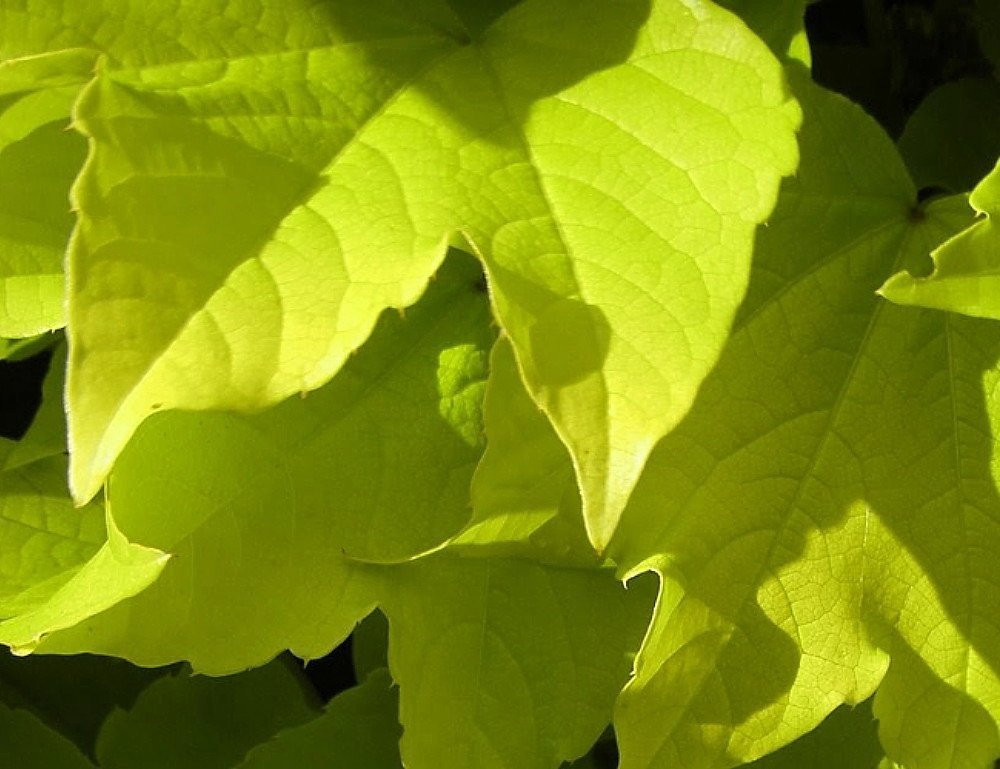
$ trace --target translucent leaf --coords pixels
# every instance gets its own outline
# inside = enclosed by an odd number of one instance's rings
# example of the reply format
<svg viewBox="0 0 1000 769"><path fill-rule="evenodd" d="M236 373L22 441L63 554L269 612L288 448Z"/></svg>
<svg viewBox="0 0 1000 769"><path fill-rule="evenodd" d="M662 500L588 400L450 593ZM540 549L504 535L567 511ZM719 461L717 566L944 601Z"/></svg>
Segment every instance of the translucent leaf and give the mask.
<svg viewBox="0 0 1000 769"><path fill-rule="evenodd" d="M1000 81L983 78L966 78L945 84L931 92L908 119L905 129L898 142L899 150L907 164L918 188L942 187L953 192L969 191L989 172L1000 153L1000 133L995 128L1000 122Z"/></svg>
<svg viewBox="0 0 1000 769"><path fill-rule="evenodd" d="M74 195L82 217L70 259L72 488L79 501L92 496L138 423L160 408L253 410L324 383L366 338L381 310L415 302L455 233L461 233L487 266L498 316L513 340L524 377L573 454L592 541L605 545L653 442L680 419L717 355L746 283L754 227L772 208L779 176L794 169L796 108L788 101L777 62L737 20L707 3L693 8L678 0L527 0L497 19L466 3L457 12L435 0L404 7L388 0L270 3L266 13L220 0L198 4L107 1L81 7L58 1L53 9L94 46L108 53L107 64L77 104L75 125L91 139L91 155Z"/></svg>
<svg viewBox="0 0 1000 769"><path fill-rule="evenodd" d="M265 666L226 678L210 678L183 673L164 677L148 686L128 711L116 710L105 721L97 743L97 758L102 769L228 769L240 763L252 748L284 730L307 721L315 715L313 696L299 671L288 660L277 660Z"/></svg>
<svg viewBox="0 0 1000 769"><path fill-rule="evenodd" d="M405 730L400 747L405 766L416 768L540 769L582 756L602 732L610 718L613 700L629 675L632 658L649 618L652 582L638 582L628 592L607 572L546 567L523 560L451 558L440 554L387 572L381 604L390 621L389 661L393 677L401 687L400 718Z"/></svg>
<svg viewBox="0 0 1000 769"><path fill-rule="evenodd" d="M1000 231L995 220L1000 214L1000 162L997 166L975 189L967 200L972 208L982 216L979 220L956 235L933 251L934 271L927 277L918 277L914 269L893 275L878 292L895 303L937 308L978 317L1000 319ZM923 268L922 262L916 269Z"/></svg>
<svg viewBox="0 0 1000 769"><path fill-rule="evenodd" d="M237 769L327 769L332 766L342 769L402 769L398 746L400 730L397 719L397 696L387 669L372 672L363 683L336 696L327 706L321 715L304 725L281 732L272 741L252 750Z"/></svg>
<svg viewBox="0 0 1000 769"><path fill-rule="evenodd" d="M162 552L128 542L99 504L93 503L79 509L74 507L66 487L65 433L61 402L63 364L57 360L44 385L42 404L35 421L20 443L4 442L0 457L0 573L0 642L28 652L44 634L73 625L142 590L157 577L166 559Z"/></svg>
<svg viewBox="0 0 1000 769"><path fill-rule="evenodd" d="M374 565L345 557L345 543L361 525L378 526L380 504L394 516L388 531L405 537L411 510L424 497L428 505L412 523L450 520L457 530L467 516L471 462L447 469L449 445L479 446L482 365L492 338L476 271L461 261L449 262L420 302L400 320L390 315L331 383L325 388L254 417L208 413L158 415L141 428L111 477L109 498L128 535L174 553L161 578L141 595L78 627L46 638L43 651L112 653L149 665L190 658L197 669L220 673L258 664L287 646L304 658L320 657L349 634L354 624L379 604L392 627L388 661L401 687L402 720L407 730L402 750L408 766L440 769L500 766L540 769L583 754L607 723L648 619L652 595L649 583L627 591L607 572L546 567L521 560L476 559L441 553L398 565ZM328 450L328 437L348 428L359 412L367 429L354 432L342 451ZM343 381L356 382L364 401L343 400ZM412 427L451 419L449 431ZM385 462L360 461L376 448Z"/></svg>
<svg viewBox="0 0 1000 769"><path fill-rule="evenodd" d="M491 356L490 373L483 405L484 430L488 443L473 480L472 491L473 516L466 528L450 541L451 549L478 555L486 554L525 557L555 565L594 567L600 561L589 545L580 515L580 500L568 454L550 424L532 400L519 376L512 347L504 337L498 341Z"/></svg>
<svg viewBox="0 0 1000 769"><path fill-rule="evenodd" d="M70 210L69 189L84 160L86 144L82 137L68 130L71 106L83 83L91 77L96 56L92 51L73 49L15 59L0 58L0 337L29 337L64 325L64 289L63 260L74 218Z"/></svg>
<svg viewBox="0 0 1000 769"><path fill-rule="evenodd" d="M323 656L375 605L372 576L344 556L374 560L402 560L439 546L468 520L468 486L481 450L480 404L488 350L493 340L486 297L480 289L481 272L473 260L458 254L441 271L422 300L401 318L395 313L384 316L370 341L326 387L256 415L217 412L160 414L145 425L120 459L107 492L117 520L130 538L174 555L160 580L148 591L58 644L124 656L145 665L189 658L201 672L227 673L260 663L288 646L305 659Z"/></svg>
<svg viewBox="0 0 1000 769"><path fill-rule="evenodd" d="M770 225L759 232L756 271L730 341L686 420L655 449L609 554L630 573L653 569L663 581L653 622L636 662L636 675L619 699L616 722L624 769L677 766L693 768L731 766L767 754L813 728L838 704L861 702L879 688L875 707L887 756L911 769L981 769L999 753L1000 585L995 559L1000 537L996 467L1000 325L890 304L874 292L891 272L921 262L929 249L969 221L961 196L916 208L914 189L888 139L859 109L797 77L794 89L803 105L802 164L796 178L786 182Z"/></svg>

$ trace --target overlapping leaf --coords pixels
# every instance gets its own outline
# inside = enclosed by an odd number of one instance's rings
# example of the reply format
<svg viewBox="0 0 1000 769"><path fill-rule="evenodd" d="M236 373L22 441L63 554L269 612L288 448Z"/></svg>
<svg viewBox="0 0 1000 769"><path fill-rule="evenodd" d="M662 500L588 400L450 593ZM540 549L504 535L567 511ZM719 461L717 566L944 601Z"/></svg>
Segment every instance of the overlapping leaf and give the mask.
<svg viewBox="0 0 1000 769"><path fill-rule="evenodd" d="M626 591L606 571L565 569L506 559L468 559L445 553L395 566L375 566L345 557L380 542L361 535L378 529L381 511L394 516L390 529L404 538L412 521L418 550L427 546L420 521L451 521L454 534L468 516L468 487L473 464L463 452L478 453L482 368L492 336L479 271L460 259L450 260L422 300L401 319L387 316L365 346L325 388L257 416L216 413L164 413L146 423L123 456L110 482L109 499L127 535L174 554L159 580L142 594L81 625L45 638L40 650L109 652L148 665L189 658L198 669L221 674L262 662L287 646L305 659L323 655L378 603L392 624L389 664L401 688L404 761L412 767L550 767L584 753L606 724L647 621L652 596L646 584Z"/></svg>
<svg viewBox="0 0 1000 769"><path fill-rule="evenodd" d="M28 651L45 633L71 626L142 590L157 577L166 559L162 552L128 542L98 503L75 509L66 489L65 424L61 408L62 366L57 364L46 379L42 407L31 428L20 442L0 441L0 538L4 543L0 559L0 642Z"/></svg>
<svg viewBox="0 0 1000 769"><path fill-rule="evenodd" d="M237 769L326 769L334 764L338 769L402 769L398 746L400 728L397 719L397 696L387 670L383 668L372 673L363 683L336 696L327 706L321 715L302 726L284 731L271 741L252 750Z"/></svg>
<svg viewBox="0 0 1000 769"><path fill-rule="evenodd" d="M918 277L911 271L897 273L880 289L880 293L893 302L953 311L979 317L1000 319L1000 228L995 220L1000 216L1000 162L997 167L979 183L969 197L969 205L981 216L979 220L933 251L934 271L927 277Z"/></svg>
<svg viewBox="0 0 1000 769"><path fill-rule="evenodd" d="M492 341L486 297L477 285L482 275L471 258L458 255L437 276L423 300L403 317L388 315L368 343L329 385L303 398L297 396L257 416L220 412L159 414L143 428L122 457L109 485L109 500L123 531L136 541L171 553L173 558L161 578L143 594L78 632L70 643L152 665L187 658L200 670L222 674L260 663L288 646L305 658L321 657L375 605L375 582L369 569L357 568L345 556L382 560L410 557L439 545L468 519L468 486L480 448L479 404L488 348Z"/></svg>
<svg viewBox="0 0 1000 769"><path fill-rule="evenodd" d="M10 59L4 33L0 33L0 337L29 337L64 325L64 288L63 261L73 220L69 199L70 186L85 158L85 142L80 136L68 130L70 108L81 87L92 75L96 54L79 48ZM0 24L7 15L0 9Z"/></svg>
<svg viewBox="0 0 1000 769"><path fill-rule="evenodd" d="M982 767L1000 752L996 723L1000 720L1000 584L994 556L1000 544L1000 505L996 491L997 388L1000 329L987 322L887 304L874 291L894 270L921 265L929 249L969 221L962 197L916 208L914 190L886 136L859 110L803 81L795 88L805 110L800 173L785 185L775 217L759 235L757 271L731 340L686 420L656 448L610 552L626 570L659 572L663 583L653 622L615 716L625 767L726 767L766 753L814 727L837 704L860 702L880 686L875 707L888 756L912 769Z"/></svg>
<svg viewBox="0 0 1000 769"><path fill-rule="evenodd" d="M265 666L231 677L216 679L180 673L161 678L145 689L129 710L117 709L106 718L97 743L97 758L101 769L230 769L242 763L252 749L283 731L310 721L316 716L316 704L307 683L289 660L276 660Z"/></svg>
<svg viewBox="0 0 1000 769"><path fill-rule="evenodd" d="M304 0L252 8L221 1L183 4L106 0L95 4L13 5L3 17L15 56L70 45L103 51L106 64L75 110L75 123L91 140L91 157L75 192L82 219L70 261L72 487L80 501L92 496L139 421L163 407L253 409L323 384L366 337L383 308L412 304L440 262L448 239L460 231L487 265L497 312L513 341L531 391L572 451L592 541L605 545L652 444L682 416L720 347L745 286L753 227L772 208L778 178L793 169L795 110L788 102L776 61L736 19L707 3L692 7L677 0L527 0L500 16L511 3L449 5L431 0L405 7L390 0L330 4Z"/></svg>

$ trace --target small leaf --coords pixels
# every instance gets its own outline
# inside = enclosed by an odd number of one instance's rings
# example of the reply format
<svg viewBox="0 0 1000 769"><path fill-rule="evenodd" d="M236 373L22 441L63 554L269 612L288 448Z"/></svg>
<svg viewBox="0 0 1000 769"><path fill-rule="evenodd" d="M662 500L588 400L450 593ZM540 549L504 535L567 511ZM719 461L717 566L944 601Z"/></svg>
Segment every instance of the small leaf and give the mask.
<svg viewBox="0 0 1000 769"><path fill-rule="evenodd" d="M71 107L83 84L91 77L97 53L80 49L72 49L14 59L0 59L0 337L29 337L64 325L64 291L63 258L74 221L69 202L69 188L83 163L87 144L82 137L68 130Z"/></svg>
<svg viewBox="0 0 1000 769"><path fill-rule="evenodd" d="M34 422L21 442L4 442L0 454L0 539L5 544L0 552L0 642L27 653L44 635L70 626L138 592L155 580L164 566L166 556L162 552L131 543L118 531L113 520L96 502L77 509L69 497L66 482L67 462L64 452L66 437L61 395L65 358L58 354L43 386L43 401Z"/></svg>
<svg viewBox="0 0 1000 769"><path fill-rule="evenodd" d="M878 292L892 302L941 309L979 317L1000 319L1000 229L996 220L1000 215L1000 162L997 167L978 185L969 197L969 204L982 218L932 251L934 270L928 277L917 277L911 272L900 272L890 278Z"/></svg>

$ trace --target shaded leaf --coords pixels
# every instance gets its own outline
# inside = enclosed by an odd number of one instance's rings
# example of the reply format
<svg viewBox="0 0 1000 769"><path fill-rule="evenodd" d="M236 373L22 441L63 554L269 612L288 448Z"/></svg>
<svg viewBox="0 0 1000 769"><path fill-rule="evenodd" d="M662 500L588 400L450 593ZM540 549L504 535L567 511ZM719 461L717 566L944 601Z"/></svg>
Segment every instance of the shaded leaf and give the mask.
<svg viewBox="0 0 1000 769"><path fill-rule="evenodd" d="M1000 81L983 78L967 78L943 85L931 92L910 117L898 142L899 150L907 164L918 188L942 187L953 192L969 191L990 171L1000 154L1000 133L994 128L1000 121Z"/></svg>
<svg viewBox="0 0 1000 769"><path fill-rule="evenodd" d="M398 746L400 730L397 719L398 698L387 670L383 668L372 672L363 683L336 696L320 716L301 726L283 731L270 742L253 749L237 769L327 769L332 766L342 769L402 769Z"/></svg>
<svg viewBox="0 0 1000 769"><path fill-rule="evenodd" d="M0 754L7 765L19 769L94 769L94 767L69 740L47 726L28 711L11 708L0 702Z"/></svg>
<svg viewBox="0 0 1000 769"><path fill-rule="evenodd" d="M962 197L936 201L915 215L915 191L887 137L861 110L796 76L795 89L805 111L800 172L785 184L775 216L759 234L757 271L727 348L685 422L659 444L637 488L611 555L628 572L655 570L663 581L654 619L615 715L624 769L683 765L691 768L732 766L768 753L811 730L839 704L861 702L879 688L876 706L886 753L911 769L981 769L999 753L1000 653L1000 584L993 554L1000 545L1000 502L995 489L996 407L1000 328L984 322L887 304L873 293L892 271L920 263L929 249L969 222Z"/></svg>
<svg viewBox="0 0 1000 769"><path fill-rule="evenodd" d="M366 338L383 308L408 306L420 295L454 234L461 232L488 268L497 314L514 342L525 379L573 454L591 540L604 546L653 442L680 419L717 354L746 283L753 228L772 208L778 179L794 167L796 110L788 100L777 62L737 20L707 3L694 10L679 0L526 0L502 16L428 0L406 8L388 0L330 4L303 0L269 6L267 15L219 0L197 4L105 2L82 7L56 2L51 16L74 30L63 43L105 51L108 63L84 93L75 111L75 124L91 141L91 157L73 195L82 217L70 259L70 402L74 495L81 501L91 497L139 422L160 408L253 410L324 383ZM36 32L15 50L52 45ZM25 23L16 10L7 12L10 37ZM628 94L656 93L641 104Z"/></svg>
<svg viewBox="0 0 1000 769"><path fill-rule="evenodd" d="M76 509L66 487L65 429L61 401L63 361L57 359L44 383L42 406L21 442L4 441L0 446L0 539L5 544L0 552L0 642L27 652L47 633L66 628L142 590L156 578L165 564L165 555L160 551L129 543L97 502Z"/></svg>
<svg viewBox="0 0 1000 769"><path fill-rule="evenodd" d="M154 682L143 692L128 711L116 710L105 721L97 743L97 756L102 769L229 769L241 762L250 749L288 728L305 722L316 715L307 685L294 663L277 660L267 665L230 677L216 679L182 673L168 676Z"/></svg>

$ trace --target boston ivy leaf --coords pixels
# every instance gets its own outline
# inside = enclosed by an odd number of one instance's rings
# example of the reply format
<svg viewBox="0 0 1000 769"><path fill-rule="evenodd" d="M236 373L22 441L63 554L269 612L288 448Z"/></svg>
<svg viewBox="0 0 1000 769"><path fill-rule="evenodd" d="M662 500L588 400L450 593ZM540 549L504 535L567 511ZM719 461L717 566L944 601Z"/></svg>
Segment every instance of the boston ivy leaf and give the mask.
<svg viewBox="0 0 1000 769"><path fill-rule="evenodd" d="M942 187L953 192L964 192L973 188L990 170L1000 153L1000 133L994 129L1000 121L1000 81L984 78L967 78L945 84L931 92L910 117L898 142L899 150L907 164L918 188Z"/></svg>
<svg viewBox="0 0 1000 769"><path fill-rule="evenodd" d="M882 683L875 706L889 757L911 769L981 769L999 753L1000 584L994 554L1000 545L1000 511L995 464L1000 325L890 304L873 293L888 273L920 262L928 250L969 221L962 197L940 200L922 209L888 138L860 110L796 77L796 89L805 111L800 172L785 184L775 216L759 234L755 277L727 348L684 422L657 446L609 553L627 571L655 570L663 580L654 619L615 715L624 768L729 766L763 755L812 729L841 702L860 703Z"/></svg>
<svg viewBox="0 0 1000 769"><path fill-rule="evenodd" d="M147 421L123 455L108 486L111 503L129 535L175 554L159 580L143 593L84 624L44 639L42 650L110 652L148 665L189 658L198 669L221 673L259 663L286 646L307 659L319 656L347 636L355 622L379 604L391 622L390 665L401 688L407 766L463 769L480 758L485 766L548 767L584 752L605 725L647 621L652 596L647 585L626 591L608 572L558 569L519 560L472 559L441 553L410 563L382 567L345 558L345 543L366 525L378 525L380 503L396 517L388 531L404 537L411 505L430 499L420 518L451 520L454 531L467 515L470 461L448 469L449 446L474 447L482 430L478 413L482 367L491 338L484 296L476 285L481 274L466 262L452 260L403 320L386 316L367 344L325 388L259 415L170 412ZM347 429L353 442L330 450L331 438ZM354 403L344 400L346 381L365 395ZM352 460L368 457L370 446L378 447L385 464ZM432 430L435 419L451 424L449 431ZM350 427L362 413L366 431ZM493 713L512 714L491 726Z"/></svg>
<svg viewBox="0 0 1000 769"><path fill-rule="evenodd" d="M65 431L61 404L62 364L57 362L44 383L42 404L34 423L20 443L4 441L0 450L0 539L5 544L0 552L0 642L27 651L45 634L70 626L142 590L157 577L165 561L164 553L128 542L98 503L75 509L66 487Z"/></svg>
<svg viewBox="0 0 1000 769"><path fill-rule="evenodd" d="M74 493L81 500L93 494L136 425L153 411L169 407L254 409L324 383L368 334L383 307L408 305L418 297L454 232L462 232L488 267L498 314L514 342L525 378L574 454L592 539L605 543L653 441L680 418L717 353L745 284L754 224L770 211L779 176L793 169L795 109L787 102L779 69L764 47L733 18L707 4L696 13L678 0L527 0L485 28L431 0L407 9L389 0L324 4L299 1L268 6L268 15L227 7L228 29L188 30L205 12L185 4L164 27L182 31L189 54L158 66L107 66L80 101L76 124L89 136L93 152L76 191L82 220L71 258L70 385ZM115 4L159 19L167 3ZM628 94L656 92L642 105Z"/></svg>
<svg viewBox="0 0 1000 769"><path fill-rule="evenodd" d="M911 272L901 272L891 277L880 290L881 294L891 301L964 313L973 316L1000 319L1000 231L995 220L1000 214L1000 162L997 167L978 185L969 197L969 205L984 217L933 251L934 271L929 277L917 277Z"/></svg>
<svg viewBox="0 0 1000 769"><path fill-rule="evenodd" d="M64 290L63 259L74 218L70 209L69 188L85 157L86 143L80 136L68 130L70 108L81 86L92 74L96 54L87 50L73 49L15 59L0 59L0 337L28 337L64 325Z"/></svg>
<svg viewBox="0 0 1000 769"><path fill-rule="evenodd" d="M24 710L11 708L0 701L0 752L6 765L20 769L94 769L94 767L70 741L47 726L34 715Z"/></svg>
<svg viewBox="0 0 1000 769"><path fill-rule="evenodd" d="M271 741L252 750L237 769L327 769L332 766L342 769L402 769L398 746L400 730L397 719L397 696L387 669L374 670L363 683L334 697L321 715L306 724L283 731Z"/></svg>
<svg viewBox="0 0 1000 769"><path fill-rule="evenodd" d="M402 318L394 313L383 317L369 342L326 387L256 415L214 412L160 414L145 425L122 456L109 485L109 499L123 530L133 539L175 555L157 585L59 644L111 653L148 665L189 658L201 672L227 673L260 663L288 646L305 659L323 656L376 604L369 572L355 567L345 556L381 561L405 559L439 546L469 519L468 488L481 448L480 404L487 352L492 341L487 300L478 285L482 274L474 260L460 254L448 261L421 301Z"/></svg>
<svg viewBox="0 0 1000 769"><path fill-rule="evenodd" d="M97 756L101 769L230 769L240 763L251 748L271 738L282 730L301 724L315 716L313 697L300 671L290 661L281 659L264 666L227 678L210 678L183 673L167 676L151 684L138 698L130 711L116 710L105 721L97 742Z"/></svg>
<svg viewBox="0 0 1000 769"><path fill-rule="evenodd" d="M476 767L482 769L543 769L583 755L608 723L613 701L628 675L633 654L646 627L652 598L651 583L638 583L627 592L607 572L546 567L523 560L457 558L441 555L392 568L385 577L381 603L390 621L389 659L393 677L401 686L400 719L405 729L400 750L408 767Z"/></svg>

